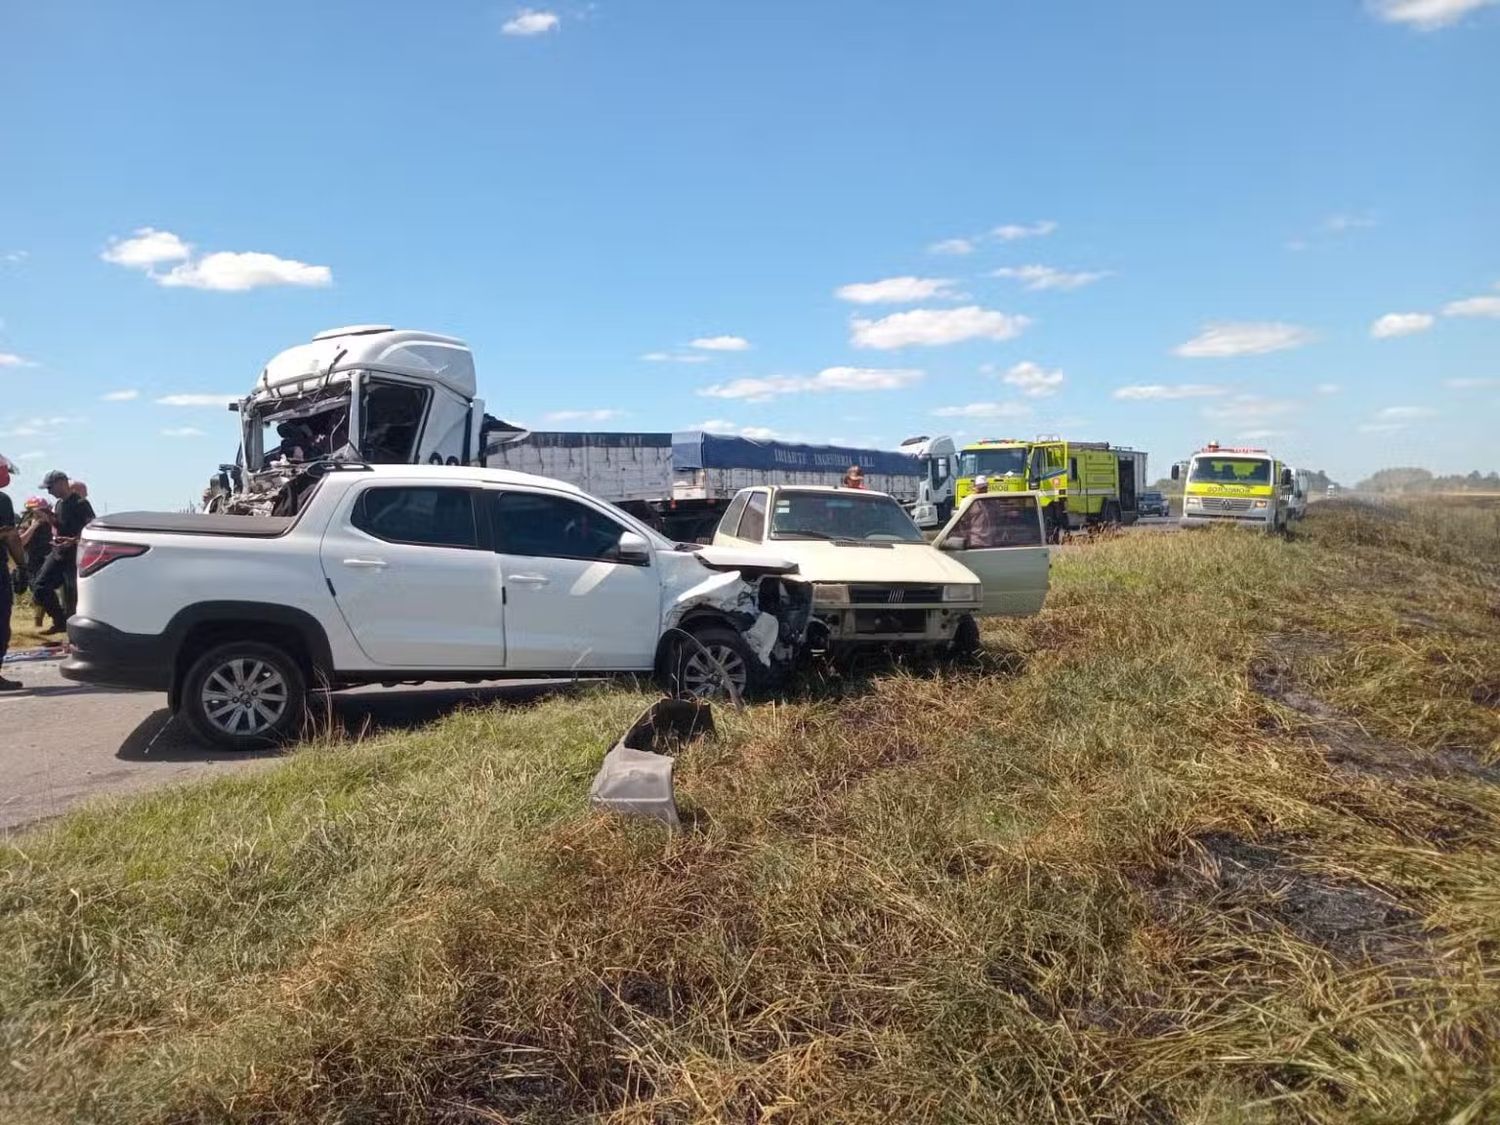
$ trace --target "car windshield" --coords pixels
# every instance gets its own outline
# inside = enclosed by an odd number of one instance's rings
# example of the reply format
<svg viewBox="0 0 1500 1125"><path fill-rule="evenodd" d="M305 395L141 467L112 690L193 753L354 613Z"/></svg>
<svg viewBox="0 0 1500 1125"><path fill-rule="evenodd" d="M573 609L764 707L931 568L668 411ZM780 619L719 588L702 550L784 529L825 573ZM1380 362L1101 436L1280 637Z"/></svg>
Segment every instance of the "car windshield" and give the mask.
<svg viewBox="0 0 1500 1125"><path fill-rule="evenodd" d="M891 497L881 494L860 494L855 491L782 491L776 493L769 538L782 540L823 539L844 541L907 542L924 543L925 539L905 511Z"/></svg>
<svg viewBox="0 0 1500 1125"><path fill-rule="evenodd" d="M1258 458L1240 458L1198 457L1193 460L1188 477L1189 482L1206 483L1266 484L1270 482L1271 464L1269 460Z"/></svg>
<svg viewBox="0 0 1500 1125"><path fill-rule="evenodd" d="M1024 476L1026 472L1027 452L1026 447L974 450L963 452L960 457L960 476L970 478L978 475L995 476L1015 475Z"/></svg>

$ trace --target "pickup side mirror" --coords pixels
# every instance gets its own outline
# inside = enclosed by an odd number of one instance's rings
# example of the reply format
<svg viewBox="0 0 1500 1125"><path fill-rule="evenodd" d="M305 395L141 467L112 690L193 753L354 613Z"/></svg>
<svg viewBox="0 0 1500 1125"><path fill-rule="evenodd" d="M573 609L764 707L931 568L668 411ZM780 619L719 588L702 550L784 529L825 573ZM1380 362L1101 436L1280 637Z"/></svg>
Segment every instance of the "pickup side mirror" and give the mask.
<svg viewBox="0 0 1500 1125"><path fill-rule="evenodd" d="M1171 479L1175 481L1180 479L1181 473L1181 468L1180 464L1173 463L1170 475Z"/></svg>
<svg viewBox="0 0 1500 1125"><path fill-rule="evenodd" d="M645 538L637 533L630 531L624 531L621 535L615 550L615 559L621 563L642 564L649 562L650 556L649 544Z"/></svg>
<svg viewBox="0 0 1500 1125"><path fill-rule="evenodd" d="M963 551L967 549L967 539L961 536L950 536L938 543L939 549L949 551Z"/></svg>

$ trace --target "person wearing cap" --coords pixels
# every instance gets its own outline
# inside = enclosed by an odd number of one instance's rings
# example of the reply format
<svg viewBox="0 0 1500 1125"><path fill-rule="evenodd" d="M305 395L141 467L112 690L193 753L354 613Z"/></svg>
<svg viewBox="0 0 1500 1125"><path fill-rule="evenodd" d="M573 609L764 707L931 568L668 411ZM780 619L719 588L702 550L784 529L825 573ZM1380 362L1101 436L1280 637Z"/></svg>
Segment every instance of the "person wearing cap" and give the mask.
<svg viewBox="0 0 1500 1125"><path fill-rule="evenodd" d="M52 625L43 631L44 635L65 635L67 615L57 593L75 566L78 536L96 514L88 500L74 492L67 474L59 470L53 470L44 477L42 485L51 496L55 498L53 546L40 572L33 578L33 596L52 621Z"/></svg>
<svg viewBox="0 0 1500 1125"><path fill-rule="evenodd" d="M862 470L859 465L850 465L847 470L841 482L841 487L860 489L865 488Z"/></svg>
<svg viewBox="0 0 1500 1125"><path fill-rule="evenodd" d="M15 584L24 590L27 582L27 571L25 555L17 529L14 505L3 489L9 486L13 464L0 455L0 538L4 543L4 554L0 556L0 665L8 649L11 636L11 616L14 593L6 557L15 563ZM25 686L0 674L0 693L20 690Z"/></svg>
<svg viewBox="0 0 1500 1125"><path fill-rule="evenodd" d="M986 494L989 490L989 484L987 476L983 475L977 475L974 481L972 490L974 494Z"/></svg>

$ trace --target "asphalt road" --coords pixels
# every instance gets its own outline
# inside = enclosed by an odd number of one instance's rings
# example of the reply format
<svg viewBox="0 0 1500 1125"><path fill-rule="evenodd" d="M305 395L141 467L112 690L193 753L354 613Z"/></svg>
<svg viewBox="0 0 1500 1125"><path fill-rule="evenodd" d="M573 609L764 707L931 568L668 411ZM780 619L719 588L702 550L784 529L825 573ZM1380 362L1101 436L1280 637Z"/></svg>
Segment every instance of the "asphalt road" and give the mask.
<svg viewBox="0 0 1500 1125"><path fill-rule="evenodd" d="M69 683L61 677L56 661L6 665L6 675L25 683L27 691L0 696L0 728L5 732L0 757L0 835L64 812L91 797L139 790L197 777L216 776L262 768L279 758L280 753L235 754L209 749L167 713L165 694L122 692ZM363 688L335 696L334 715L351 730L412 727L432 720L466 701L522 703L568 687L568 682L529 680L430 688Z"/></svg>

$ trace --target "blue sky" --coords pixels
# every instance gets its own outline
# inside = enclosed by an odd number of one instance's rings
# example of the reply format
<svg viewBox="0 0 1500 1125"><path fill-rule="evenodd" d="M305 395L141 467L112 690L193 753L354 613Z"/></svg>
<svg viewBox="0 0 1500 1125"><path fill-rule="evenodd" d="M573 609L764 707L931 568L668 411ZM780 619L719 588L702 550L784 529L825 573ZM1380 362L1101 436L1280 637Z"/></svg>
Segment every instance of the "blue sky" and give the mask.
<svg viewBox="0 0 1500 1125"><path fill-rule="evenodd" d="M892 445L918 431L982 437L1057 431L1149 449L1157 473L1207 439L1267 445L1347 482L1391 463L1454 471L1500 469L1500 5L1491 0L1276 0L1237 3L1002 0L543 3L109 3L0 1L0 386L0 452L22 463L21 494L54 465L84 478L105 507L184 506L237 441L219 398L244 392L268 356L329 326L373 321L454 333L473 345L489 409L537 427L671 430L709 422L748 433Z"/></svg>

